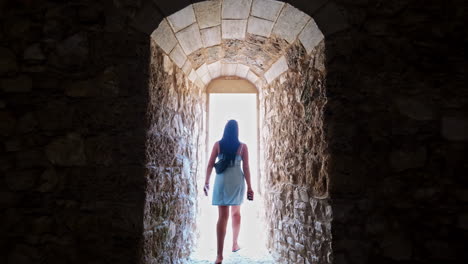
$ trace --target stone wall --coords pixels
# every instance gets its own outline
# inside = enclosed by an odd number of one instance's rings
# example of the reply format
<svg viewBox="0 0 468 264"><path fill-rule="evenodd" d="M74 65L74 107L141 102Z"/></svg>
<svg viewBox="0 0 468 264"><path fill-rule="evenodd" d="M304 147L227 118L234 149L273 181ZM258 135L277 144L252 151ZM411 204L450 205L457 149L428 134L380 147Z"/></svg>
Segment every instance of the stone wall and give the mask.
<svg viewBox="0 0 468 264"><path fill-rule="evenodd" d="M456 263L466 261L467 255L463 243L467 238L466 214L467 208L466 170L467 128L468 92L465 75L460 73L466 66L466 58L463 46L466 41L457 31L463 27L460 18L466 15L466 5L460 1L451 1L444 4L438 1L397 1L385 2L371 1L364 5L349 1L337 1L346 12L351 25L348 30L325 38L326 54L326 88L327 102L324 113L324 128L330 155L328 170L330 178L330 194L334 216L332 224L334 263Z"/></svg>
<svg viewBox="0 0 468 264"><path fill-rule="evenodd" d="M157 47L156 43L152 40L149 86L149 96L148 111L150 124L146 146L147 152L146 198L144 214L144 228L143 263L185 263L194 245L194 234L197 205L197 177L201 178L203 169L201 164L205 135L204 120L205 112L206 96L198 86L188 80L182 71Z"/></svg>
<svg viewBox="0 0 468 264"><path fill-rule="evenodd" d="M269 237L269 247L273 250L275 257L279 263L332 263L331 230L332 211L328 194L328 186L329 178L327 170L328 156L324 133L324 108L326 103L324 57L324 47L323 42L309 56L300 44L293 45L287 50L286 57L289 70L262 90L261 106L262 126L263 135L262 140L264 156L264 188L266 208L266 217L270 230Z"/></svg>
<svg viewBox="0 0 468 264"><path fill-rule="evenodd" d="M143 227L143 206L145 190L145 143L147 127L145 114L147 109L147 82L149 55L149 37L128 27L126 18L118 13L112 5L94 1L77 1L66 3L59 1L0 1L0 139L0 233L0 263L135 263L138 258L138 250Z"/></svg>

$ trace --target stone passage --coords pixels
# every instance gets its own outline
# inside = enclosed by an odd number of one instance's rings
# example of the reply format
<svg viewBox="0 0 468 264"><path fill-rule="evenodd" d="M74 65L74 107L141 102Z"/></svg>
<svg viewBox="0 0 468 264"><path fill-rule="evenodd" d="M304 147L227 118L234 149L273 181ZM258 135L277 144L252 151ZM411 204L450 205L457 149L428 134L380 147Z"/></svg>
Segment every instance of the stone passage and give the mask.
<svg viewBox="0 0 468 264"><path fill-rule="evenodd" d="M323 113L326 101L325 94L325 59L324 36L312 18L290 4L271 0L225 0L221 1L205 1L189 5L163 19L151 34L151 39L162 53L164 64L174 64L174 72L178 72L176 80L185 80L192 93L197 91L206 92L206 86L215 78L233 77L246 79L255 84L259 90L261 131L263 135L260 144L264 153L262 172L262 190L265 194L266 208L271 208L266 215L269 233L269 248L273 251L276 261L298 263L311 262L332 263L331 232L332 213L328 193L327 154L323 128ZM190 246L191 236L173 236L176 232L167 226L172 236L157 238L158 241L170 241L174 248L169 254L163 245L148 244L145 249L153 251L153 258L168 259L183 258ZM185 223L193 221L193 217L186 211L178 211L184 204L173 206L174 215L163 218ZM203 106L201 101L183 102ZM172 88L177 82L166 85ZM196 114L187 118L198 118ZM179 219L172 220L178 213ZM183 197L192 194L184 192ZM202 170L197 172L202 177ZM184 239L174 241L179 237Z"/></svg>

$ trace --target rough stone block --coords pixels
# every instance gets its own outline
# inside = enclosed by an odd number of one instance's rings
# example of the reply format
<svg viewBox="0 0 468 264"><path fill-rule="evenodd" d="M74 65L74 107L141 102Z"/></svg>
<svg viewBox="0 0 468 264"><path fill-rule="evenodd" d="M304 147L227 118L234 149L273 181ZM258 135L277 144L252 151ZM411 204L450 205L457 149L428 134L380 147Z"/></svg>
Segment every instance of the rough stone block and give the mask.
<svg viewBox="0 0 468 264"><path fill-rule="evenodd" d="M176 33L176 36L179 41L180 45L184 51L186 55L188 55L197 50L203 47L199 29L198 30L198 25L195 23L190 26Z"/></svg>
<svg viewBox="0 0 468 264"><path fill-rule="evenodd" d="M267 37L269 37L271 33L274 23L274 22L267 20L254 17L250 16L252 17L249 17L247 31L248 33L262 36Z"/></svg>
<svg viewBox="0 0 468 264"><path fill-rule="evenodd" d="M180 45L178 45L171 51L170 56L171 58L178 67L181 68L184 66L185 62L187 59L187 57L183 51Z"/></svg>
<svg viewBox="0 0 468 264"><path fill-rule="evenodd" d="M86 164L86 158L84 148L84 142L80 135L71 133L64 137L60 138L53 141L46 147L46 155L49 160L52 164L67 166L77 166Z"/></svg>
<svg viewBox="0 0 468 264"><path fill-rule="evenodd" d="M242 64L238 64L236 70L236 76L238 76L242 78L246 78L249 70L250 68L246 65Z"/></svg>
<svg viewBox="0 0 468 264"><path fill-rule="evenodd" d="M34 44L26 48L26 49L23 54L23 58L26 60L35 61L41 61L45 59L47 59L42 51L41 46L38 44Z"/></svg>
<svg viewBox="0 0 468 264"><path fill-rule="evenodd" d="M274 27L272 33L284 39L289 43L293 43L296 40L297 36L309 20L311 17L299 10L288 4L282 9L282 10Z"/></svg>
<svg viewBox="0 0 468 264"><path fill-rule="evenodd" d="M251 7L252 1L253 0L224 0L222 6L222 18L225 19L247 19L249 15Z"/></svg>
<svg viewBox="0 0 468 264"><path fill-rule="evenodd" d="M221 24L221 1L205 1L193 4L193 9L194 9L198 24L200 29L216 26Z"/></svg>
<svg viewBox="0 0 468 264"><path fill-rule="evenodd" d="M225 63L227 64L222 64L221 69L221 74L224 76L235 76L237 67L237 64L231 63Z"/></svg>
<svg viewBox="0 0 468 264"><path fill-rule="evenodd" d="M177 40L174 34L167 21L168 20L163 20L159 25L157 29L152 32L151 36L162 50L168 54L169 54L172 49L174 48L177 43Z"/></svg>
<svg viewBox="0 0 468 264"><path fill-rule="evenodd" d="M183 67L182 68L183 72L188 76L193 67L192 66L191 62L189 61L191 60L186 60L186 61Z"/></svg>
<svg viewBox="0 0 468 264"><path fill-rule="evenodd" d="M247 24L247 20L223 20L222 23L222 38L225 39L244 39L245 37L246 28Z"/></svg>
<svg viewBox="0 0 468 264"><path fill-rule="evenodd" d="M257 81L259 78L256 74L251 71L248 71L247 76L246 78L253 83L257 82Z"/></svg>
<svg viewBox="0 0 468 264"><path fill-rule="evenodd" d="M167 17L168 20L172 28L173 28L174 32L177 32L186 27L196 22L195 15L191 4L181 10Z"/></svg>
<svg viewBox="0 0 468 264"><path fill-rule="evenodd" d="M315 14L314 17L315 21L322 32L326 36L330 35L336 32L341 31L347 28L348 24L345 16L343 12L339 10L336 4L329 2Z"/></svg>
<svg viewBox="0 0 468 264"><path fill-rule="evenodd" d="M203 43L204 47L208 47L213 46L220 44L221 44L221 27L219 26L215 26L217 27L213 27L200 30Z"/></svg>
<svg viewBox="0 0 468 264"><path fill-rule="evenodd" d="M309 55L315 47L324 39L324 36L313 19L310 19L310 20L299 35L299 39L306 50Z"/></svg>
<svg viewBox="0 0 468 264"><path fill-rule="evenodd" d="M467 118L457 117L443 117L442 120L442 133L443 137L449 140L460 141L467 141L468 139L468 120Z"/></svg>
<svg viewBox="0 0 468 264"><path fill-rule="evenodd" d="M413 119L418 120L431 120L435 118L435 114L433 109L428 105L425 104L419 100L412 98L401 97L394 100L398 109L401 114Z"/></svg>
<svg viewBox="0 0 468 264"><path fill-rule="evenodd" d="M30 77L26 75L21 75L19 76L14 78L10 78L1 80L0 86L4 92L27 92L31 91L32 85L32 81Z"/></svg>
<svg viewBox="0 0 468 264"><path fill-rule="evenodd" d="M252 8L251 15L257 17L272 21L276 21L277 18L280 12L283 7L284 3L279 1L269 0L254 0L252 6Z"/></svg>
<svg viewBox="0 0 468 264"><path fill-rule="evenodd" d="M211 64L207 65L209 73L212 78L216 78L220 76L221 74L221 62L219 61L217 61Z"/></svg>
<svg viewBox="0 0 468 264"><path fill-rule="evenodd" d="M204 75L208 74L208 68L206 64L201 65L197 70L196 68L196 72L199 77L203 77Z"/></svg>
<svg viewBox="0 0 468 264"><path fill-rule="evenodd" d="M269 70L266 71L264 76L268 83L270 83L280 75L285 72L288 68L287 59L283 56L271 66Z"/></svg>
<svg viewBox="0 0 468 264"><path fill-rule="evenodd" d="M190 73L188 77L188 78L191 82L195 82L196 78L198 77L196 72L194 72L196 71L192 69L190 72Z"/></svg>
<svg viewBox="0 0 468 264"><path fill-rule="evenodd" d="M14 53L8 49L1 47L0 48L0 74L8 73L10 72L14 72L17 70L17 66L16 57Z"/></svg>
<svg viewBox="0 0 468 264"><path fill-rule="evenodd" d="M203 83L205 84L209 84L212 78L211 77L209 73L206 74L202 77L200 78Z"/></svg>

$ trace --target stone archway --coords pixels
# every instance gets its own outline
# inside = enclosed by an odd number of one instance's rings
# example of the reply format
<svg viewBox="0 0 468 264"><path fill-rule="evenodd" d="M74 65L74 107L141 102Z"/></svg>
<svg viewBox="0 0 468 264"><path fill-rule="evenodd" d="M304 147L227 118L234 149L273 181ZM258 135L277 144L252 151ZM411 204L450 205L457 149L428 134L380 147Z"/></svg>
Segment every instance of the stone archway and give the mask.
<svg viewBox="0 0 468 264"><path fill-rule="evenodd" d="M267 207L273 209L267 213L270 235L269 247L274 250L276 259L280 261L292 260L325 263L331 262L331 207L328 200L327 146L323 130L323 113L326 102L325 91L325 58L324 35L313 18L291 4L269 0L225 1L205 1L185 6L165 17L151 33L152 51L152 62L150 68L150 107L156 109L153 121L155 130L170 130L181 121L189 119L193 129L196 123L203 124L204 100L202 95L210 81L221 76L235 76L249 80L259 88L262 133L260 145L264 154L261 160ZM182 209L193 204L190 199L196 191L190 181L202 176L203 156L196 149L193 155L179 155L190 149L205 144L198 133L190 135L180 133L179 139L169 136L173 142L180 140L193 142L189 148L186 143L179 150L170 150L174 154L183 157L175 169L182 171L180 180L191 188L174 190L164 198L152 189L146 194L159 196L148 205L145 214L148 222L157 222L165 235L154 237L154 224L146 231L144 262L184 259L191 248L191 237L186 230L193 227L193 210ZM341 18L333 3L321 7L318 17L331 12ZM146 21L156 9L146 8L135 21ZM160 139L153 138L148 146L152 148L164 147ZM327 26L328 31L333 33L343 28L344 24ZM161 172L154 172L156 182L165 182ZM163 217L154 213L153 207L167 210ZM189 104L192 110L180 110L180 103ZM175 122L161 127L160 120L172 120ZM179 197L187 197L189 202L175 202ZM164 95L160 92L169 87L169 91ZM137 26L150 28L145 23ZM164 250L172 244L177 246ZM168 112L162 108L173 109ZM162 164L156 159L155 164ZM155 102L162 98L162 102Z"/></svg>

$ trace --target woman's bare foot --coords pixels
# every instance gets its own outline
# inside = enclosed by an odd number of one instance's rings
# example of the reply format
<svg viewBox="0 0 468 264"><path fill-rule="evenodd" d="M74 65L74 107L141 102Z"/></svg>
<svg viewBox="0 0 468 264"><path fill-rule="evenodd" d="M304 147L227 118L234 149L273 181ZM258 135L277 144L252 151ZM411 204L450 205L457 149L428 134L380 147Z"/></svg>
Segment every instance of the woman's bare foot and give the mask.
<svg viewBox="0 0 468 264"><path fill-rule="evenodd" d="M223 258L222 256L218 256L216 259L215 264L220 264L221 262L222 264Z"/></svg>

